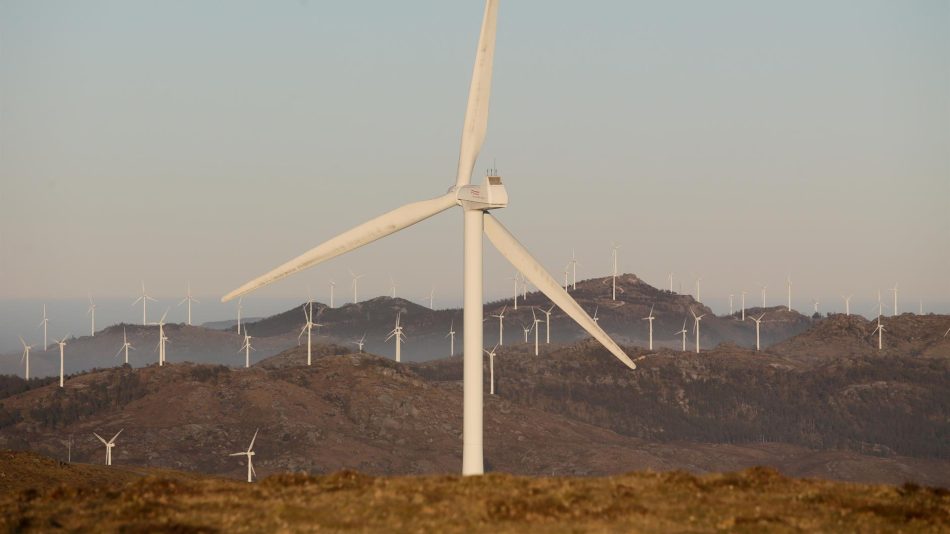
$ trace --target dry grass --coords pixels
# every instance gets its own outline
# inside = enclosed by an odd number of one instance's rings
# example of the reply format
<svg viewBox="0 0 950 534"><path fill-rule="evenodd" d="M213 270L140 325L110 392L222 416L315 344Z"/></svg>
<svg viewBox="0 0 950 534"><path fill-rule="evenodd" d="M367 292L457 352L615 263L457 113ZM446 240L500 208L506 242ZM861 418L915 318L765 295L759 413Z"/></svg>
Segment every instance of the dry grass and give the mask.
<svg viewBox="0 0 950 534"><path fill-rule="evenodd" d="M704 532L708 531L753 532L847 531L870 532L950 532L950 492L916 486L863 485L787 478L770 469L756 468L737 473L695 476L681 472L631 474L600 478L536 478L497 474L468 478L453 476L398 477L372 477L349 471L318 477L288 474L272 476L256 484L209 478L150 476L112 486L61 483L55 487L21 488L0 492L0 528L4 531L46 531L58 528L77 531L118 532L299 532L372 531L399 532Z"/></svg>

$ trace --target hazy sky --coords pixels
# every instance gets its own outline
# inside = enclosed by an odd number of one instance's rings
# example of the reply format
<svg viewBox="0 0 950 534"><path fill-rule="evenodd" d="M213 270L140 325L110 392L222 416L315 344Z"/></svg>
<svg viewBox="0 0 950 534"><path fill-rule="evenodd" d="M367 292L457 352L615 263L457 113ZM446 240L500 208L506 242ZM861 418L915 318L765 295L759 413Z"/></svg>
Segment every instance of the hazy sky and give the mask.
<svg viewBox="0 0 950 534"><path fill-rule="evenodd" d="M496 161L510 191L510 207L495 213L559 279L574 246L583 278L608 273L611 241L621 243L621 267L663 287L669 270L691 291L694 275L703 274L703 295L713 299L768 284L777 304L786 274L792 275L799 309L814 296L866 295L899 282L906 298L950 307L950 1L676 1L672 2L510 0L501 5L489 132L475 176ZM0 0L0 299L135 297L142 279L156 296L180 297L189 279L197 295L212 299L359 222L407 202L440 195L454 182L460 131L483 6L481 1L84 1ZM461 213L455 210L259 292L259 298L303 295L311 283L315 297L326 301L326 280L336 279L340 303L349 292L348 268L365 274L363 295L387 294L391 274L401 296L421 299L433 284L442 305L461 298ZM508 294L512 270L486 241L486 297Z"/></svg>

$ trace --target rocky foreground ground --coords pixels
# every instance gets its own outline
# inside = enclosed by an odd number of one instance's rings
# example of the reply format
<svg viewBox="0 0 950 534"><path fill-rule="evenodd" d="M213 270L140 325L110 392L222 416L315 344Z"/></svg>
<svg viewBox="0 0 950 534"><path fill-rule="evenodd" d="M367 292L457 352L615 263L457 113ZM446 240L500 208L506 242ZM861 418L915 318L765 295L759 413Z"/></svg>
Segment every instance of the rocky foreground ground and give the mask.
<svg viewBox="0 0 950 534"><path fill-rule="evenodd" d="M30 453L6 452L0 452L0 530L7 532L46 532L56 530L91 532L283 532L347 531L416 532L699 532L943 532L950 531L950 491L907 484L902 486L870 485L787 478L770 469L754 468L735 473L696 476L680 472L642 472L609 477L524 477L502 474L463 478L457 476L373 477L348 470L324 476L275 474L255 484L173 471L63 463Z"/></svg>

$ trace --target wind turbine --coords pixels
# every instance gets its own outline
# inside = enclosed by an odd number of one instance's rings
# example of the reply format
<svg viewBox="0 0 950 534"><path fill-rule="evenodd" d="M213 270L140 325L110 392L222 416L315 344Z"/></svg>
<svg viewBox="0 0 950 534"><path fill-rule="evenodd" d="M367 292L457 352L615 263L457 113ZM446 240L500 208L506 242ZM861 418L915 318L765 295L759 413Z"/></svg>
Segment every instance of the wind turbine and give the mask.
<svg viewBox="0 0 950 534"><path fill-rule="evenodd" d="M649 350L653 351L653 322L655 318L653 315L653 311L654 307L652 304L648 317L642 318L642 320L647 320L649 325Z"/></svg>
<svg viewBox="0 0 950 534"><path fill-rule="evenodd" d="M89 294L89 306L87 312L91 317L91 336L94 337L95 335L95 315L96 305L92 298Z"/></svg>
<svg viewBox="0 0 950 534"><path fill-rule="evenodd" d="M577 263L575 255L575 251L572 247L572 255L571 260L569 263L571 267L572 273L572 290L576 290L576 267Z"/></svg>
<svg viewBox="0 0 950 534"><path fill-rule="evenodd" d="M519 288L518 281L519 283L518 275L517 271L514 277L508 278L509 280L513 280L514 287L513 302L513 309L516 310L518 309L518 302Z"/></svg>
<svg viewBox="0 0 950 534"><path fill-rule="evenodd" d="M820 300L816 297L812 299L814 314L819 314L819 308Z"/></svg>
<svg viewBox="0 0 950 534"><path fill-rule="evenodd" d="M434 310L434 286L432 286L430 290L429 301L429 306L430 310Z"/></svg>
<svg viewBox="0 0 950 534"><path fill-rule="evenodd" d="M44 303L43 308L43 318L39 326L43 327L44 352L48 350L47 334L48 324L48 320L46 306Z"/></svg>
<svg viewBox="0 0 950 534"><path fill-rule="evenodd" d="M373 219L338 236L226 295L225 301L252 291L304 268L312 266L396 232L455 206L462 207L464 224L463 239L464 262L463 275L463 328L464 338L462 475L483 474L483 290L483 249L482 238L483 232L505 258L555 304L632 370L637 367L616 343L589 317L580 306L496 218L485 213L490 210L507 207L507 192L499 176L488 176L481 185L471 185L472 172L487 131L488 106L497 20L498 0L487 0L486 4L462 135L458 170L455 184L447 193L433 199L410 204Z"/></svg>
<svg viewBox="0 0 950 534"><path fill-rule="evenodd" d="M746 291L742 289L741 294L741 320L744 321L746 316L745 314L746 306L745 301Z"/></svg>
<svg viewBox="0 0 950 534"><path fill-rule="evenodd" d="M498 345L503 345L503 322L505 315L504 316L507 306L503 306L503 309L498 314L494 314L490 316L499 319L499 341Z"/></svg>
<svg viewBox="0 0 950 534"><path fill-rule="evenodd" d="M877 322L877 326L871 335L878 334L878 349L882 351L882 335L885 329L881 322L881 317L882 316L878 315Z"/></svg>
<svg viewBox="0 0 950 534"><path fill-rule="evenodd" d="M334 308L334 291L336 283L332 280L330 280L329 283L330 291L329 306L331 309Z"/></svg>
<svg viewBox="0 0 950 534"><path fill-rule="evenodd" d="M256 477L256 472L253 467L252 458L255 454L253 447L257 435L260 429L257 429L251 441L247 451L230 454L229 456L247 456L247 480L250 484L253 480L253 477Z"/></svg>
<svg viewBox="0 0 950 534"><path fill-rule="evenodd" d="M107 441L98 434L94 432L94 434L106 447L106 458L105 465L110 466L112 465L112 450L115 446L115 440L124 429L120 429L111 439Z"/></svg>
<svg viewBox="0 0 950 534"><path fill-rule="evenodd" d="M684 318L683 328L679 331L674 333L674 335L681 334L682 336L682 351L685 352L686 350L686 336L688 332L686 328L685 327L687 319Z"/></svg>
<svg viewBox="0 0 950 534"><path fill-rule="evenodd" d="M249 354L251 350L256 350L251 346L251 342L252 336L248 335L246 328L245 327L244 334L244 339L242 347L240 348L238 352L245 351L246 361L245 367L249 369Z"/></svg>
<svg viewBox="0 0 950 534"><path fill-rule="evenodd" d="M237 308L237 334L241 334L242 330L241 326L241 320L243 305L243 297L238 299Z"/></svg>
<svg viewBox="0 0 950 534"><path fill-rule="evenodd" d="M766 308L766 293L767 285L762 285L761 288L762 304L762 308Z"/></svg>
<svg viewBox="0 0 950 534"><path fill-rule="evenodd" d="M32 348L32 346L26 344L22 337L18 337L24 347L24 351L21 359L21 363L25 363L25 379L28 380L30 379L29 359L30 351Z"/></svg>
<svg viewBox="0 0 950 534"><path fill-rule="evenodd" d="M846 311L846 316L850 316L850 301L853 295L850 295L846 296L841 296L845 303Z"/></svg>
<svg viewBox="0 0 950 534"><path fill-rule="evenodd" d="M695 299L698 303L700 300L700 284L703 279L704 278L700 275L701 276L697 276L695 283L696 291Z"/></svg>
<svg viewBox="0 0 950 534"><path fill-rule="evenodd" d="M674 292L674 288L673 277L674 273L672 271L668 273L669 286L669 290L671 294Z"/></svg>
<svg viewBox="0 0 950 534"><path fill-rule="evenodd" d="M366 335L365 336L365 332L362 337L357 341L353 341L350 343L356 344L358 347L359 352L362 353Z"/></svg>
<svg viewBox="0 0 950 534"><path fill-rule="evenodd" d="M312 362L312 350L311 335L312 327L318 325L312 321L313 317L312 300L303 309L306 321L298 335L298 346L304 331L307 335L307 365L310 366ZM309 312L307 311L309 306Z"/></svg>
<svg viewBox="0 0 950 534"><path fill-rule="evenodd" d="M131 344L127 339L126 329L124 327L123 332L123 344L117 352L114 357L116 357L124 351L124 363L127 364L129 363L128 356L128 350L134 350Z"/></svg>
<svg viewBox="0 0 950 534"><path fill-rule="evenodd" d="M612 279L612 300L616 301L616 279L618 275L618 250L621 246L613 242L612 249L612 260L613 264Z"/></svg>
<svg viewBox="0 0 950 534"><path fill-rule="evenodd" d="M893 293L893 304L894 302L893 311L893 315L895 316L899 315L898 308L898 285L896 282L894 287L889 290Z"/></svg>
<svg viewBox="0 0 950 534"><path fill-rule="evenodd" d="M494 379L493 364L495 355L498 345L496 344L494 348L490 351L484 350L485 354L489 356L490 385L490 394L494 396Z"/></svg>
<svg viewBox="0 0 950 534"><path fill-rule="evenodd" d="M64 387L64 348L66 344L65 339L69 336L64 336L61 340L56 342L57 345L59 345L60 359L60 388Z"/></svg>
<svg viewBox="0 0 950 534"><path fill-rule="evenodd" d="M167 316L168 310L165 311L159 322L151 324L159 326L159 342L158 346L159 356L159 365L163 366L165 362L166 348L165 346L168 339L165 335L164 330L165 320Z"/></svg>
<svg viewBox="0 0 950 534"><path fill-rule="evenodd" d="M524 343L528 343L528 336L532 329L532 327L525 326L524 322L522 325L524 336Z"/></svg>
<svg viewBox="0 0 950 534"><path fill-rule="evenodd" d="M189 281L187 288L187 292L186 297L179 302L178 306L187 303L187 325L192 325L192 303L201 303L192 296L191 288Z"/></svg>
<svg viewBox="0 0 950 534"><path fill-rule="evenodd" d="M141 301L143 306L143 314L142 325L148 325L146 312L147 310L147 302L151 301L155 302L156 300L147 294L143 280L141 285L142 289L142 293L132 304L133 306Z"/></svg>
<svg viewBox="0 0 950 534"><path fill-rule="evenodd" d="M756 330L756 351L760 351L760 324L762 321L762 319L766 313L764 311L758 318L752 317L750 315L750 319L755 322Z"/></svg>
<svg viewBox="0 0 950 534"><path fill-rule="evenodd" d="M357 275L351 269L349 272L353 281L351 283L353 291L353 302L354 304L358 303L358 280L365 276L365 274L361 274Z"/></svg>
<svg viewBox="0 0 950 534"><path fill-rule="evenodd" d="M534 307L532 307L533 322L534 336L534 352L535 356L539 356L539 324L541 320L537 318L536 312Z"/></svg>
<svg viewBox="0 0 950 534"><path fill-rule="evenodd" d="M729 315L732 316L734 315L734 294L729 294Z"/></svg>
<svg viewBox="0 0 950 534"><path fill-rule="evenodd" d="M568 291L570 287L569 281L570 263L570 261L565 267L563 273L564 277L564 281L563 286L566 292L567 291Z"/></svg>
<svg viewBox="0 0 950 534"><path fill-rule="evenodd" d="M391 276L390 275L391 287L391 298L394 299L396 298L396 285L393 277Z"/></svg>
<svg viewBox="0 0 950 534"><path fill-rule="evenodd" d="M598 316L599 306L595 306L595 309L592 319L595 324L597 324L599 320Z"/></svg>
<svg viewBox="0 0 950 534"><path fill-rule="evenodd" d="M700 351L700 320L707 314L704 314L697 316L694 311L690 307L690 311L694 318L694 330L696 353L698 354Z"/></svg>
<svg viewBox="0 0 950 534"><path fill-rule="evenodd" d="M787 311L791 312L791 295L792 283L790 279L790 275L788 275L786 280L787 290Z"/></svg>
<svg viewBox="0 0 950 534"><path fill-rule="evenodd" d="M454 318L450 325L450 329L448 333L445 337L450 337L450 356L454 356L454 343L456 331L455 333L454 328Z"/></svg>
<svg viewBox="0 0 950 534"><path fill-rule="evenodd" d="M550 320L552 312L555 307L553 304L548 310L540 309L538 310L545 314L546 334L546 344L550 344Z"/></svg>
<svg viewBox="0 0 950 534"><path fill-rule="evenodd" d="M401 345L404 338L403 329L400 323L401 313L400 311L397 315L394 329L389 334L385 341L389 341L390 339L395 338L395 362L401 362Z"/></svg>

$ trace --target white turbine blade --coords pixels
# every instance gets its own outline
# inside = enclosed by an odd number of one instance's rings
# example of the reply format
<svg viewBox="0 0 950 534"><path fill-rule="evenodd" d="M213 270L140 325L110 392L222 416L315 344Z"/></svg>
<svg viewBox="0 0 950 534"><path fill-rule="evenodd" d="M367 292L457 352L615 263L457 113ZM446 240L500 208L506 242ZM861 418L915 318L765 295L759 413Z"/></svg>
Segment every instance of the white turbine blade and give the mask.
<svg viewBox="0 0 950 534"><path fill-rule="evenodd" d="M360 247L426 219L457 204L456 194L452 192L437 198L408 204L373 219L335 237L227 294L221 300L225 302L281 279L289 275Z"/></svg>
<svg viewBox="0 0 950 534"><path fill-rule="evenodd" d="M505 227L489 214L484 217L486 235L499 252L535 286L606 348L632 370L637 367L622 350L560 285L530 254Z"/></svg>
<svg viewBox="0 0 950 534"><path fill-rule="evenodd" d="M245 452L237 452L239 453L234 453L228 455L230 456L244 456L248 454Z"/></svg>
<svg viewBox="0 0 950 534"><path fill-rule="evenodd" d="M253 436L247 451L248 453L252 451L254 443L256 439L257 434L258 436L259 429L256 429L255 433Z"/></svg>
<svg viewBox="0 0 950 534"><path fill-rule="evenodd" d="M94 431L94 435L105 445L109 445L107 444L109 443L96 433Z"/></svg>
<svg viewBox="0 0 950 534"><path fill-rule="evenodd" d="M121 429L120 430L120 431L115 434L109 441L109 443L113 443L115 440L121 433L124 429L125 428Z"/></svg>
<svg viewBox="0 0 950 534"><path fill-rule="evenodd" d="M462 133L456 186L461 187L470 184L473 167L486 137L491 87L497 20L498 0L487 0L475 61Z"/></svg>

